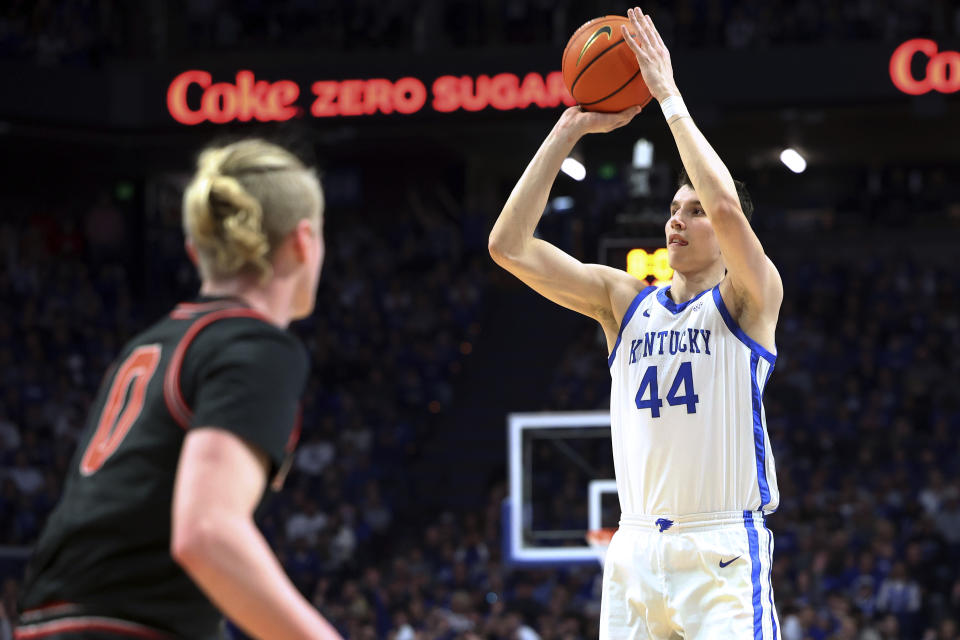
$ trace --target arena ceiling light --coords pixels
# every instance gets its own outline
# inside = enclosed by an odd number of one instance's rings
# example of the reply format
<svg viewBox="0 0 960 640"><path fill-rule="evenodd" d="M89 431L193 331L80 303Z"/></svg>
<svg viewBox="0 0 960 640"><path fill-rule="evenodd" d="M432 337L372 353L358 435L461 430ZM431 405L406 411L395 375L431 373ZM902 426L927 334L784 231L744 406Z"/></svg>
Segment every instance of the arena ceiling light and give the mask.
<svg viewBox="0 0 960 640"><path fill-rule="evenodd" d="M639 138L635 143L633 150L632 164L635 169L651 169L653 162L654 147L651 142L643 138Z"/></svg>
<svg viewBox="0 0 960 640"><path fill-rule="evenodd" d="M783 150L779 156L784 165L793 172L799 174L805 171L807 163L804 157L796 150L792 148L788 148Z"/></svg>
<svg viewBox="0 0 960 640"><path fill-rule="evenodd" d="M584 165L579 161L572 157L567 157L563 162L561 166L561 171L570 177L577 181L583 181L586 175L586 170Z"/></svg>

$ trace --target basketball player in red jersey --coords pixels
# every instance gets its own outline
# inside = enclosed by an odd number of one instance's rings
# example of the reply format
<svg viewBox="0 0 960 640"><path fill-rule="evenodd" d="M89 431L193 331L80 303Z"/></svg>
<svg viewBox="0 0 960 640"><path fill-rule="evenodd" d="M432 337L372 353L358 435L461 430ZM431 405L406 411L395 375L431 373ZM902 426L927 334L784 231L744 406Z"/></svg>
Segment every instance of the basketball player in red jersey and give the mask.
<svg viewBox="0 0 960 640"><path fill-rule="evenodd" d="M340 638L338 632L297 592L255 525L253 515L271 478L278 489L299 434L298 403L308 375L308 358L303 345L285 330L289 322L311 314L324 255L321 187L315 174L286 150L260 140L247 140L205 151L184 197L183 215L187 250L202 276L201 296L180 306L125 345L104 380L90 414L59 503L46 524L28 568L16 639L217 638L222 614L256 638Z"/></svg>

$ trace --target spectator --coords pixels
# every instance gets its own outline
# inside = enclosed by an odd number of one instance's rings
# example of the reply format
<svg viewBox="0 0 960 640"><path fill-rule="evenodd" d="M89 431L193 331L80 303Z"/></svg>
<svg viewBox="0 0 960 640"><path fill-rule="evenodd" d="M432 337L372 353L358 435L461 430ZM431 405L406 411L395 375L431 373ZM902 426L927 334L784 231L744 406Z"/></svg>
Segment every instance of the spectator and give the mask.
<svg viewBox="0 0 960 640"><path fill-rule="evenodd" d="M16 486L19 492L25 496L31 496L38 492L44 485L44 480L42 472L36 467L30 464L26 451L20 451L16 454L14 466L8 470L8 475Z"/></svg>
<svg viewBox="0 0 960 640"><path fill-rule="evenodd" d="M285 528L287 540L292 541L302 540L311 546L316 544L319 532L325 528L328 522L328 517L319 510L315 501L308 498L303 500L303 510L295 512L288 520Z"/></svg>
<svg viewBox="0 0 960 640"><path fill-rule="evenodd" d="M0 452L13 451L19 449L21 441L19 430L17 426L8 417L2 404L0 404ZM0 459L0 463L2 463L3 459Z"/></svg>
<svg viewBox="0 0 960 640"><path fill-rule="evenodd" d="M862 575L855 583L853 598L853 603L856 608L864 619L872 619L877 611L877 603L875 593L875 583L872 575Z"/></svg>
<svg viewBox="0 0 960 640"><path fill-rule="evenodd" d="M379 486L374 480L368 482L365 492L365 499L362 511L364 521L374 533L382 535L387 533L393 517L390 508L383 502Z"/></svg>
<svg viewBox="0 0 960 640"><path fill-rule="evenodd" d="M946 491L943 475L939 469L931 469L928 474L927 484L921 492L918 498L926 512L934 517L940 510Z"/></svg>
<svg viewBox="0 0 960 640"><path fill-rule="evenodd" d="M955 484L943 491L943 506L935 518L936 524L940 532L951 546L956 548L960 546L960 490Z"/></svg>
<svg viewBox="0 0 960 640"><path fill-rule="evenodd" d="M336 454L336 450L333 444L322 433L309 435L307 440L299 445L296 454L296 468L300 472L310 476L320 476L333 461Z"/></svg>
<svg viewBox="0 0 960 640"><path fill-rule="evenodd" d="M876 605L878 612L894 614L897 618L900 627L906 629L912 628L912 622L915 615L921 610L921 591L917 582L907 575L905 564L901 562L895 562L888 578L884 580L880 587L877 597Z"/></svg>

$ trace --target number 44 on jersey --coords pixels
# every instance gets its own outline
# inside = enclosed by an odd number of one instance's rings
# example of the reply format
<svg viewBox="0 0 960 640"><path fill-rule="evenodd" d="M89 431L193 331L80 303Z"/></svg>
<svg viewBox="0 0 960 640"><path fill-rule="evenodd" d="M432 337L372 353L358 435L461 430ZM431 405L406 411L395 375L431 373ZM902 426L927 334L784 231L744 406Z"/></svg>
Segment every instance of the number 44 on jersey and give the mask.
<svg viewBox="0 0 960 640"><path fill-rule="evenodd" d="M682 362L666 396L667 403L671 406L686 405L688 415L696 412L696 406L700 399L695 393L692 374L692 367L690 362ZM650 365L645 372L636 395L635 401L637 409L649 409L653 418L659 418L663 401L659 396L658 369L657 365Z"/></svg>

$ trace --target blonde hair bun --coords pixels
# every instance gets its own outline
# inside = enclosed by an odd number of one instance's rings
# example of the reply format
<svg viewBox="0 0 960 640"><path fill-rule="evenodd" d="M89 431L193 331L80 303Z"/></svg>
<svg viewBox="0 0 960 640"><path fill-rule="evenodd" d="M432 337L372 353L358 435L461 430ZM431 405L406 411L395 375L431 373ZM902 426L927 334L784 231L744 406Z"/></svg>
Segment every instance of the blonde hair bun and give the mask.
<svg viewBox="0 0 960 640"><path fill-rule="evenodd" d="M308 168L293 154L279 146L260 139L247 139L223 147L206 149L199 155L196 174L184 193L183 206L184 231L197 249L202 277L219 279L228 278L244 272L253 273L262 280L272 275L271 257L276 246L302 219L322 216L323 198L319 182L314 171Z"/></svg>

